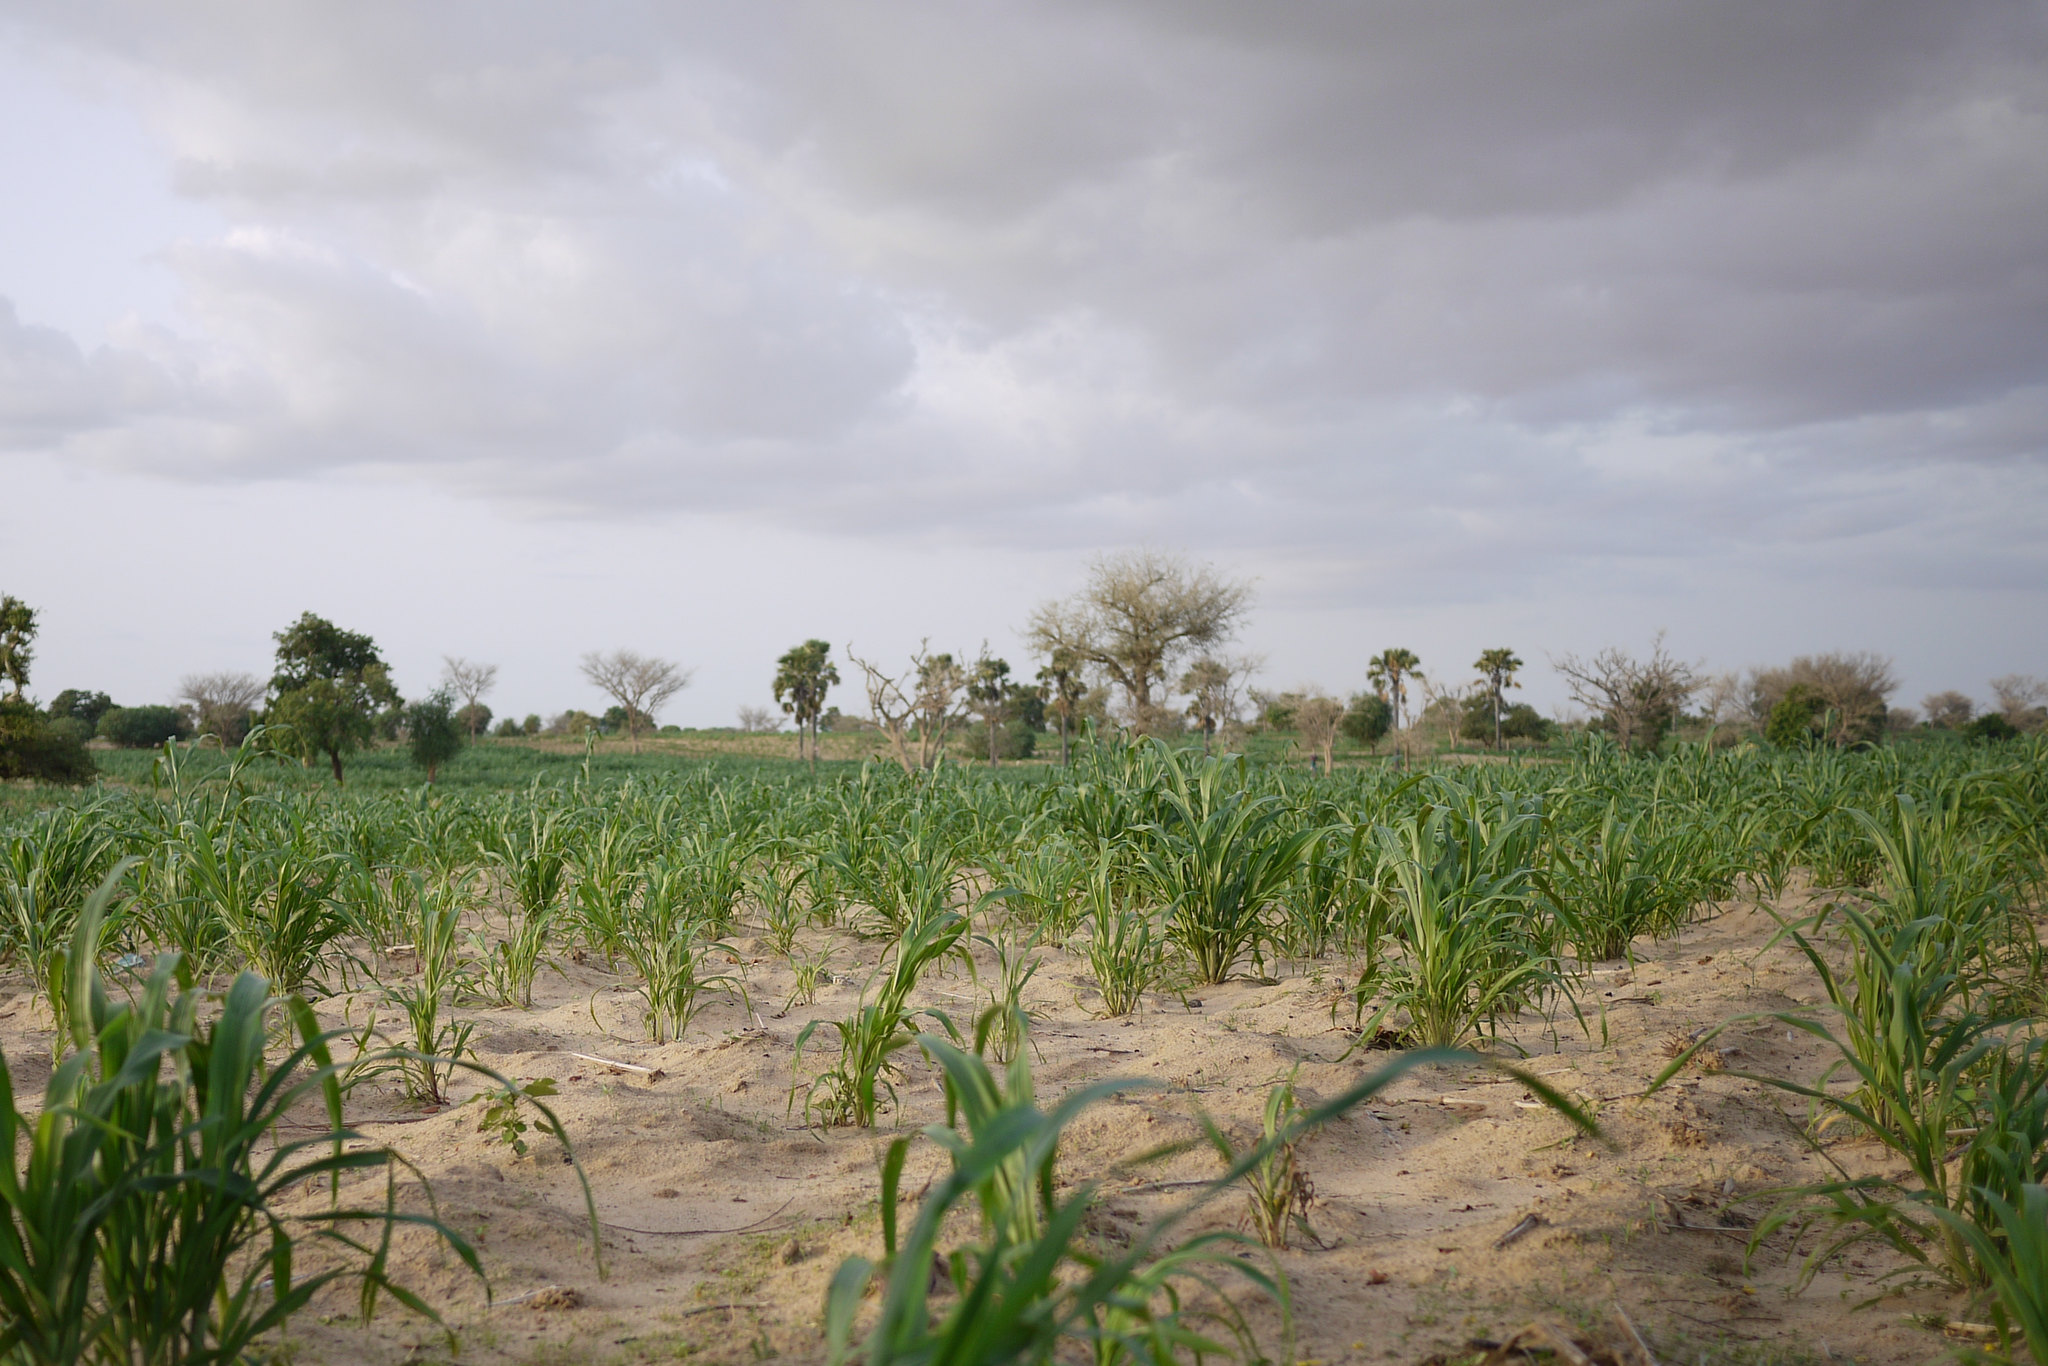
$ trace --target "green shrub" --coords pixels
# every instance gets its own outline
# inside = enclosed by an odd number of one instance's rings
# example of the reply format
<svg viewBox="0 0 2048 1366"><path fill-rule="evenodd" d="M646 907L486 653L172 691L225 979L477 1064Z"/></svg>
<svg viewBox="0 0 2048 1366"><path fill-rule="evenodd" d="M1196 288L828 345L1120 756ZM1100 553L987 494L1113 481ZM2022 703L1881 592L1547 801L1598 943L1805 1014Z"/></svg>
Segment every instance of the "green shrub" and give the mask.
<svg viewBox="0 0 2048 1366"><path fill-rule="evenodd" d="M2022 732L1998 712L1987 712L1963 727L1960 733L1968 739L2000 742L2013 740L2019 737Z"/></svg>
<svg viewBox="0 0 2048 1366"><path fill-rule="evenodd" d="M101 716L97 728L98 736L124 748L152 748L172 739L184 738L187 732L183 719L176 707L153 705L136 707L112 707Z"/></svg>
<svg viewBox="0 0 2048 1366"><path fill-rule="evenodd" d="M21 779L64 784L81 784L91 780L96 770L81 737L69 727L78 723L66 721L54 722L26 701L0 699L0 779Z"/></svg>
<svg viewBox="0 0 2048 1366"><path fill-rule="evenodd" d="M440 766L455 758L462 750L467 733L461 713L453 708L451 695L444 690L409 705L405 710L409 757L415 766L425 770L429 785L435 781Z"/></svg>
<svg viewBox="0 0 2048 1366"><path fill-rule="evenodd" d="M89 736L107 711L114 709L115 704L107 693L68 689L59 693L48 706L47 713L54 720L67 719L83 723Z"/></svg>
<svg viewBox="0 0 2048 1366"><path fill-rule="evenodd" d="M1781 748L1795 748L1812 743L1819 735L1825 711L1825 701L1806 683L1794 683L1771 709L1765 727L1765 738L1772 745Z"/></svg>
<svg viewBox="0 0 2048 1366"><path fill-rule="evenodd" d="M1388 700L1373 693L1362 693L1351 698L1340 727L1343 734L1357 744L1368 746L1375 744L1388 733L1392 722L1392 710Z"/></svg>

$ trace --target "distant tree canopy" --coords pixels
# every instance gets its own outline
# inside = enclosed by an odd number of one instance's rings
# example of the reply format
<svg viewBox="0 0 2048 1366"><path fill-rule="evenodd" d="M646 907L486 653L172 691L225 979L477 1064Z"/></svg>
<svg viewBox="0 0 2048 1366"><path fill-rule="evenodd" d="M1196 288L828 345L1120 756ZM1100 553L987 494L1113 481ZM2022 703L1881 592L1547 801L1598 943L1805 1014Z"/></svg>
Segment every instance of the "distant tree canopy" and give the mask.
<svg viewBox="0 0 2048 1366"><path fill-rule="evenodd" d="M1779 748L1795 748L1814 743L1820 738L1827 712L1827 702L1813 687L1803 681L1788 687L1769 711L1764 733L1767 742Z"/></svg>
<svg viewBox="0 0 2048 1366"><path fill-rule="evenodd" d="M96 771L84 743L87 733L80 722L66 718L55 721L25 700L13 697L0 698L0 779L20 779L76 785L90 781Z"/></svg>
<svg viewBox="0 0 2048 1366"><path fill-rule="evenodd" d="M1369 692L1354 695L1350 700L1341 724L1341 732L1355 743L1369 747L1374 745L1386 736L1392 725L1392 706L1386 697Z"/></svg>
<svg viewBox="0 0 2048 1366"><path fill-rule="evenodd" d="M306 763L319 753L328 757L336 784L344 783L343 758L367 744L387 716L395 718L402 702L372 637L347 631L308 611L290 627L275 634L277 652L266 721L290 730L286 741Z"/></svg>
<svg viewBox="0 0 2048 1366"><path fill-rule="evenodd" d="M1062 653L1103 673L1121 694L1128 726L1142 735L1174 729L1178 720L1163 702L1176 668L1191 656L1230 639L1241 623L1250 601L1250 585L1219 576L1213 569L1170 554L1142 550L1095 560L1082 590L1067 600L1045 603L1034 613L1027 630L1028 642L1041 654L1056 658Z"/></svg>
<svg viewBox="0 0 2048 1366"><path fill-rule="evenodd" d="M38 629L35 610L21 600L10 595L0 596L0 679L8 683L10 699L17 701L24 699L33 658L33 641Z"/></svg>
<svg viewBox="0 0 2048 1366"><path fill-rule="evenodd" d="M1801 697L1777 724L1781 732L1789 736L1796 725L1795 713L1804 712L1814 739L1840 747L1875 742L1885 731L1888 697L1898 687L1890 660L1870 652L1837 652L1797 657L1786 667L1752 671L1748 683L1751 716L1763 725L1770 743L1781 743L1770 733L1780 707L1795 689L1803 690Z"/></svg>
<svg viewBox="0 0 2048 1366"><path fill-rule="evenodd" d="M414 765L425 770L430 785L436 781L439 767L453 759L460 753L467 739L467 731L461 714L471 708L455 709L453 691L446 687L406 707L404 717L409 756Z"/></svg>
<svg viewBox="0 0 2048 1366"><path fill-rule="evenodd" d="M178 708L161 705L136 707L112 707L102 714L97 727L97 736L123 748L151 748L173 739L183 738L188 732Z"/></svg>
<svg viewBox="0 0 2048 1366"><path fill-rule="evenodd" d="M67 719L82 722L89 733L97 728L102 717L116 705L107 693L67 689L56 695L47 708L48 715L53 719Z"/></svg>

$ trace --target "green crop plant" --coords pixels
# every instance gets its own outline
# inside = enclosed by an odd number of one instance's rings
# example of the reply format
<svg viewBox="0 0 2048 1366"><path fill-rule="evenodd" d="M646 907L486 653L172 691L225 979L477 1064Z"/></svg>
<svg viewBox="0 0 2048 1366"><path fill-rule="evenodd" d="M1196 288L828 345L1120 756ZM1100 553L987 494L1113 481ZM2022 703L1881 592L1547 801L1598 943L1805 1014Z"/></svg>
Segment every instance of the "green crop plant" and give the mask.
<svg viewBox="0 0 2048 1366"><path fill-rule="evenodd" d="M0 946L50 1007L58 1042L69 1034L67 977L73 932L86 901L105 872L114 846L111 833L101 828L88 810L43 813L24 830L0 842Z"/></svg>
<svg viewBox="0 0 2048 1366"><path fill-rule="evenodd" d="M1363 976L1353 996L1366 1039L1395 1014L1406 1016L1403 1034L1412 1045L1456 1048L1544 993L1566 990L1566 983L1545 943L1528 897L1528 868L1517 865L1527 812L1491 828L1437 806L1425 814L1377 831L1394 887L1396 909L1392 929L1402 952ZM1375 996L1381 1001L1368 1022L1364 1013Z"/></svg>
<svg viewBox="0 0 2048 1366"><path fill-rule="evenodd" d="M788 956L793 952L797 936L809 918L810 903L806 887L811 871L809 866L793 860L765 862L748 876L748 885L752 898L760 911L769 944L777 955Z"/></svg>
<svg viewBox="0 0 2048 1366"><path fill-rule="evenodd" d="M1050 942L1061 941L1075 930L1090 864L1064 839L1056 837L1031 843L1006 855L990 858L989 873L996 885L983 900L1002 904L1008 915L1038 929Z"/></svg>
<svg viewBox="0 0 2048 1366"><path fill-rule="evenodd" d="M988 1053L998 1062L1007 1063L1014 1059L1027 1042L1033 1010L1023 1005L1022 994L1040 967L1038 931L1026 937L978 938L992 949L996 958L996 971L987 1004L977 1022L977 1030L988 1035Z"/></svg>
<svg viewBox="0 0 2048 1366"><path fill-rule="evenodd" d="M2048 1360L2048 1187L2030 1182L2010 1198L1987 1188L1980 1193L1988 1217L1972 1219L1938 1206L1933 1212L1970 1247L1989 1280L2002 1359L2009 1364L2019 1360L2011 1350L2016 1336L2036 1365Z"/></svg>
<svg viewBox="0 0 2048 1366"><path fill-rule="evenodd" d="M1263 1112L1261 1141L1244 1172L1248 1213L1255 1235L1268 1248L1286 1250L1294 1233L1321 1245L1307 1218L1315 1193L1300 1160L1295 1121L1303 1113L1296 1092L1293 1073L1271 1089ZM1236 1166L1242 1158L1220 1127L1204 1116L1204 1131L1226 1166Z"/></svg>
<svg viewBox="0 0 2048 1366"><path fill-rule="evenodd" d="M912 1009L907 1000L925 972L954 955L973 968L964 944L970 922L958 912L945 912L906 927L881 968L865 984L854 1012L841 1020L809 1021L797 1035L792 1070L801 1066L805 1048L821 1024L835 1032L839 1046L837 1062L807 1082L793 1081L789 1101L793 1109L800 1091L806 1117L828 1125L872 1127L883 1105L896 1102L894 1056L917 1042L914 1026L919 1018L931 1019L955 1033L949 1018L936 1008Z"/></svg>
<svg viewBox="0 0 2048 1366"><path fill-rule="evenodd" d="M218 839L189 842L192 893L211 905L222 923L227 944L255 971L285 994L296 994L319 985L331 950L353 928L335 900L336 885L345 865L339 855L312 852L289 843L254 851L238 844L231 832Z"/></svg>
<svg viewBox="0 0 2048 1366"><path fill-rule="evenodd" d="M638 990L645 1007L645 1018L652 1042L666 1043L683 1037L691 1023L707 1004L706 994L714 991L746 1001L744 986L739 976L707 970L713 956L738 958L738 950L731 945L709 940L710 923L693 921L685 916L656 916L641 909L629 919L620 950L641 980Z"/></svg>
<svg viewBox="0 0 2048 1366"><path fill-rule="evenodd" d="M829 970L831 955L829 950L821 950L813 954L789 956L788 963L794 979L792 990L782 1007L783 1015L798 1004L808 1006L814 1003L819 987L830 980Z"/></svg>
<svg viewBox="0 0 2048 1366"><path fill-rule="evenodd" d="M1063 1183L1057 1169L1061 1135L1086 1110L1123 1091L1145 1089L1145 1082L1103 1082L1071 1093L1049 1111L1037 1107L1026 1056L1015 1058L1000 1082L982 1058L932 1034L916 1041L943 1069L947 1119L923 1131L948 1154L949 1169L933 1180L907 1228L900 1219L901 1187L912 1139L899 1137L887 1149L882 1166L882 1261L851 1257L837 1268L826 1293L825 1325L829 1366L858 1359L870 1366L977 1366L994 1361L1034 1366L1084 1359L1106 1366L1222 1358L1266 1362L1239 1304L1246 1290L1272 1298L1289 1321L1289 1290L1284 1274L1245 1258L1249 1240L1231 1230L1210 1231L1171 1243L1185 1223L1277 1151L1368 1100L1418 1064L1495 1065L1458 1051L1422 1051L1397 1059L1321 1106L1295 1115L1189 1199L1135 1235L1127 1248L1101 1247L1086 1231L1097 1206L1098 1182ZM1594 1131L1592 1121L1538 1078L1503 1067L1583 1130ZM854 1343L856 1313L879 1279L879 1310L863 1341ZM963 1245L946 1246L946 1236L970 1210L975 1231ZM934 1281L942 1277L954 1293L934 1300ZM1137 1164L1182 1148L1171 1146L1133 1159Z"/></svg>
<svg viewBox="0 0 2048 1366"><path fill-rule="evenodd" d="M404 874L392 879L394 892L406 907L417 973L385 991L386 998L397 1007L406 1027L405 1052L398 1058L397 1069L409 1097L431 1104L445 1103L448 1080L470 1054L475 1024L453 1018L447 1011L454 996L471 988L474 964L462 951L460 928L465 903L459 891L446 882L427 883L417 874Z"/></svg>
<svg viewBox="0 0 2048 1366"><path fill-rule="evenodd" d="M499 1005L531 1009L533 987L542 966L548 963L553 931L560 916L569 875L565 822L560 812L528 808L520 819L508 814L497 827L494 840L485 847L486 858L498 868L501 880L511 895L513 906L506 912L495 942L478 942L478 955L487 996Z"/></svg>
<svg viewBox="0 0 2048 1366"><path fill-rule="evenodd" d="M1828 1258L1861 1239L1875 1237L1915 1264L1929 1266L1961 1286L1981 1286L1992 1272L1961 1228L1986 1226L1992 1211L1985 1191L2011 1204L2022 1200L2024 1186L2048 1180L2048 1038L2030 1037L2009 1023L1954 1009L1954 972L1921 950L1941 929L1933 916L1897 926L1844 909L1851 953L1850 969L1840 974L1800 925L1781 930L1806 956L1821 980L1828 1000L1823 1012L1775 1012L1730 1020L1680 1054L1652 1084L1659 1088L1724 1029L1752 1020L1769 1020L1823 1041L1835 1055L1834 1063L1812 1084L1729 1068L1729 1072L1804 1098L1814 1109L1815 1148L1837 1171L1836 1179L1789 1189L1757 1227L1751 1248L1777 1229L1823 1222L1835 1231L1806 1258L1805 1278ZM1905 1166L1905 1176L1851 1176L1817 1137L1841 1129L1881 1145Z"/></svg>
<svg viewBox="0 0 2048 1366"><path fill-rule="evenodd" d="M602 956L608 966L615 966L636 886L637 869L646 854L647 835L613 812L571 857L574 879L570 900L572 923L589 951Z"/></svg>
<svg viewBox="0 0 2048 1366"><path fill-rule="evenodd" d="M1102 997L1102 1014L1111 1018L1126 1016L1138 1007L1145 992L1155 989L1166 974L1169 947L1156 915L1142 907L1127 906L1121 901L1111 855L1106 850L1088 883L1084 901L1088 934L1083 951Z"/></svg>
<svg viewBox="0 0 2048 1366"><path fill-rule="evenodd" d="M1217 758L1195 763L1192 778L1186 762L1169 754L1163 764L1162 821L1142 831L1144 861L1153 890L1167 910L1167 935L1187 954L1199 982L1220 984L1247 953L1256 961L1272 937L1266 910L1286 890L1306 852L1323 832L1291 825L1285 805L1273 794L1255 795L1246 787L1243 761Z"/></svg>
<svg viewBox="0 0 2048 1366"><path fill-rule="evenodd" d="M327 1285L353 1279L366 1315L384 1293L437 1322L433 1309L390 1274L391 1234L403 1224L428 1227L478 1276L481 1266L466 1240L432 1216L399 1213L388 1181L382 1208L346 1206L339 1198L340 1177L386 1173L404 1160L343 1127L335 1065L310 1010L296 997L281 1006L298 1042L274 1065L264 1058L274 1000L261 977L244 972L210 1010L197 990L176 991L181 968L174 953L162 956L132 999L115 1004L101 982L91 953L114 891L111 879L95 894L73 933L70 1040L75 1050L55 1069L34 1118L18 1109L7 1064L0 1058L0 1352L0 1359L42 1366L78 1363L220 1363L242 1361ZM323 1183L334 1194L326 1208L287 1216L280 1204ZM305 1276L296 1270L315 1247L325 1267ZM286 1116L324 1116L325 1124L285 1124Z"/></svg>
<svg viewBox="0 0 2048 1366"><path fill-rule="evenodd" d="M1584 960L1609 960L1630 957L1632 941L1640 935L1667 936L1680 928L1693 905L1690 886L1675 875L1663 853L1640 833L1640 828L1621 819L1616 803L1610 803L1594 836L1576 851L1561 851L1547 883L1566 933Z"/></svg>

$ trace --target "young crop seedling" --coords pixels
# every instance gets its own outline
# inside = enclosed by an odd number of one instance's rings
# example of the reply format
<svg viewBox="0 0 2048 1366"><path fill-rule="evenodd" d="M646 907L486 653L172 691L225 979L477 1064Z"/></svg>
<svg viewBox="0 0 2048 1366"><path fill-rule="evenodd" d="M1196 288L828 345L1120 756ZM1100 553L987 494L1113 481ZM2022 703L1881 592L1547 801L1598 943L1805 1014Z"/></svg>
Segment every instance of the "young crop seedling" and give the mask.
<svg viewBox="0 0 2048 1366"><path fill-rule="evenodd" d="M1295 1072L1270 1090L1263 1114L1261 1139L1244 1171L1248 1212L1256 1237L1268 1248L1286 1250L1293 1232L1321 1246L1307 1216L1314 1201L1314 1188L1300 1162L1295 1124L1303 1112L1295 1092ZM1237 1166L1243 1157L1215 1123L1204 1117L1203 1124L1207 1137L1227 1166Z"/></svg>
<svg viewBox="0 0 2048 1366"><path fill-rule="evenodd" d="M800 1066L806 1046L821 1024L836 1033L840 1047L837 1062L807 1083L792 1081L790 1107L801 1090L806 1117L827 1125L873 1126L882 1106L896 1101L894 1056L917 1041L913 1026L919 1018L929 1018L955 1034L951 1021L936 1008L913 1009L907 999L925 972L951 955L960 957L972 972L972 961L963 944L970 923L958 912L946 912L905 928L885 963L869 980L853 1014L841 1020L811 1021L797 1034L792 1069Z"/></svg>
<svg viewBox="0 0 2048 1366"><path fill-rule="evenodd" d="M524 1158L530 1151L524 1136L532 1128L520 1111L520 1103L525 1100L555 1095L558 1089L553 1078L542 1077L481 1092L470 1099L481 1106L477 1133L494 1135L501 1144L512 1148L515 1157Z"/></svg>

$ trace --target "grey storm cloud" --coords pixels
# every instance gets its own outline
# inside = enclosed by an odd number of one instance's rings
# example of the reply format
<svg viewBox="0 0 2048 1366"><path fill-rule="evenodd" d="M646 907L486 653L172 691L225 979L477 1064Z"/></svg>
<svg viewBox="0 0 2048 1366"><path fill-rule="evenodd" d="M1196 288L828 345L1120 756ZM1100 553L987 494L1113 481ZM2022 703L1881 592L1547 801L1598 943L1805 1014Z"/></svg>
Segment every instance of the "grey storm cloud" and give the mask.
<svg viewBox="0 0 2048 1366"><path fill-rule="evenodd" d="M1478 585L1468 547L1653 559L1807 536L1892 558L1966 540L1974 575L2033 573L2048 380L2048 19L2023 3L1573 3L1539 6L1432 4L786 5L27 5L14 8L13 40L97 65L166 146L178 194L217 205L231 231L166 247L188 324L84 342L0 312L0 441L181 479L403 466L463 488L573 514L735 509L815 526L933 527L1045 546L1199 527L1206 539L1425 566ZM1972 508L1991 479L2004 507Z"/></svg>

